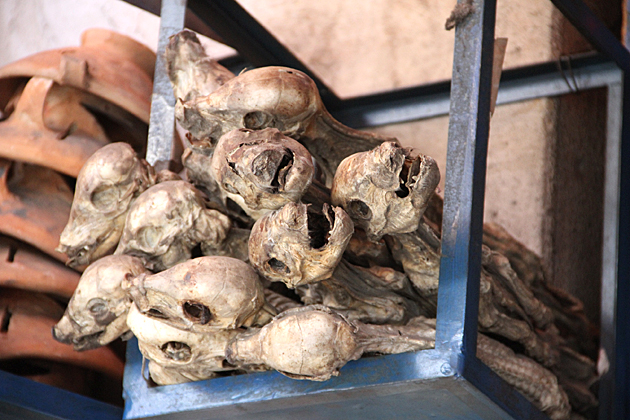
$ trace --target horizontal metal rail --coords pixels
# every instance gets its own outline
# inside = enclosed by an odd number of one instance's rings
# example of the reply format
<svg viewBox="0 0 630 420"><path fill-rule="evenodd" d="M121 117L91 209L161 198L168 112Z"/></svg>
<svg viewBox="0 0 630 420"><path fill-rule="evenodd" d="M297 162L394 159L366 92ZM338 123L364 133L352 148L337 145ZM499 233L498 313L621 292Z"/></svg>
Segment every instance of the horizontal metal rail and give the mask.
<svg viewBox="0 0 630 420"><path fill-rule="evenodd" d="M620 80L621 72L614 62L599 56L589 56L585 57L567 57L562 61L542 64L504 71L502 76L496 104L501 105L540 98L557 96L589 89L605 87ZM343 100L339 109L330 109L334 117L345 124L354 128L380 126L448 115L450 100L450 81L435 84Z"/></svg>

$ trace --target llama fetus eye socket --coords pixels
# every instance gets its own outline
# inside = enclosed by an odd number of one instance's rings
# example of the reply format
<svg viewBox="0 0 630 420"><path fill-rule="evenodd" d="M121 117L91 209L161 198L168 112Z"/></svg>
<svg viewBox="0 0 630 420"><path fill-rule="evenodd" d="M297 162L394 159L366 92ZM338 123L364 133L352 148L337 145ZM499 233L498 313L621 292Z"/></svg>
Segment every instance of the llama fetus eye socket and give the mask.
<svg viewBox="0 0 630 420"><path fill-rule="evenodd" d="M186 362L192 358L192 352L191 348L187 344L180 342L171 341L162 345L161 349L165 356L169 359L180 362Z"/></svg>
<svg viewBox="0 0 630 420"><path fill-rule="evenodd" d="M287 265L275 258L271 258L267 263L272 270L278 273L284 273L289 274L290 272L289 267L288 269Z"/></svg>
<svg viewBox="0 0 630 420"><path fill-rule="evenodd" d="M88 309L90 313L94 316L97 316L105 314L108 310L107 304L103 299L99 298L92 298L88 303Z"/></svg>
<svg viewBox="0 0 630 420"><path fill-rule="evenodd" d="M92 298L88 303L87 308L89 312L92 316L97 324L102 326L107 325L113 321L117 317L111 311L110 313L109 307L106 301L100 298Z"/></svg>
<svg viewBox="0 0 630 420"><path fill-rule="evenodd" d="M352 200L348 205L348 213L355 217L360 219L369 220L372 218L372 214L371 210L368 205L364 202L360 200Z"/></svg>
<svg viewBox="0 0 630 420"><path fill-rule="evenodd" d="M186 301L183 306L183 310L187 317L193 321L200 324L206 324L212 319L212 315L210 309L206 306L196 302Z"/></svg>

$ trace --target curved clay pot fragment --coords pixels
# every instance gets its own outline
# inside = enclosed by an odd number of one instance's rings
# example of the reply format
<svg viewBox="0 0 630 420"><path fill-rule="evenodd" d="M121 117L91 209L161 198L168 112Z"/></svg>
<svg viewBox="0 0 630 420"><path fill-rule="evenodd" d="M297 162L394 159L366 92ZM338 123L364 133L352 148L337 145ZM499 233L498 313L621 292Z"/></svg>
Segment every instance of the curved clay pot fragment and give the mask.
<svg viewBox="0 0 630 420"><path fill-rule="evenodd" d="M9 289L2 289L0 295L0 360L20 358L38 358L67 363L92 369L104 373L113 378L122 379L124 364L109 347L104 347L83 352L76 352L71 347L55 341L52 336L51 331L56 322L63 314L63 308L54 301L44 295Z"/></svg>
<svg viewBox="0 0 630 420"><path fill-rule="evenodd" d="M80 278L80 274L73 270L24 244L6 237L0 236L0 286L9 287L52 294L68 299L72 296Z"/></svg>
<svg viewBox="0 0 630 420"><path fill-rule="evenodd" d="M88 91L105 99L125 109L145 122L149 122L152 81L150 66L151 58L147 48L130 39L123 41L123 36L115 33L102 30L90 31L83 33L82 46L40 52L0 68L0 78L20 78L37 76L51 79L61 85L71 86Z"/></svg>
<svg viewBox="0 0 630 420"><path fill-rule="evenodd" d="M58 244L60 235L69 217L73 195L70 189L59 174L47 168L24 164L20 164L6 160L0 158L0 232L19 239L32 245L59 260L65 263L67 259L67 255L54 251Z"/></svg>
<svg viewBox="0 0 630 420"><path fill-rule="evenodd" d="M79 97L68 90L54 89L52 80L34 77L28 82L22 93L14 111L7 120L0 123L0 156L7 158L46 166L71 176L76 177L84 163L94 152L108 143L105 133L96 120L79 102ZM51 125L59 130L57 131L46 126L46 118ZM51 92L51 100L46 100Z"/></svg>

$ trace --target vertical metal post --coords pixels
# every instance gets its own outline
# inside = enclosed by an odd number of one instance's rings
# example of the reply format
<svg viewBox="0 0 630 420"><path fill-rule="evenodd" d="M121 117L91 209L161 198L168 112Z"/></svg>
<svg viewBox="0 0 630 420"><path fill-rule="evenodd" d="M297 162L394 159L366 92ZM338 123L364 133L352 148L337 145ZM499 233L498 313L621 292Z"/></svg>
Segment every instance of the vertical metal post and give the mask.
<svg viewBox="0 0 630 420"><path fill-rule="evenodd" d="M617 242L617 281L615 317L614 394L611 419L630 419L630 306L628 302L630 298L630 119L626 115L630 110L630 71L625 70L624 74L623 87L623 105L624 115L622 126L621 144L619 150L619 194Z"/></svg>
<svg viewBox="0 0 630 420"><path fill-rule="evenodd" d="M619 153L621 140L621 132L623 117L623 86L621 82L608 85L606 153L605 163L604 210L601 302L601 323L600 346L604 352L610 364L608 372L601 377L599 385L599 420L611 420L614 395L615 349L615 331L616 327L615 318L616 308L618 244L620 161Z"/></svg>
<svg viewBox="0 0 630 420"><path fill-rule="evenodd" d="M456 26L446 171L439 292L438 303L436 349L465 355L454 363L458 364L457 369L461 373L466 357L475 355L477 326L483 216L487 149L490 114L490 104L496 0L474 0L472 13ZM460 0L459 4L469 2Z"/></svg>
<svg viewBox="0 0 630 420"><path fill-rule="evenodd" d="M164 52L170 36L182 30L184 26L184 19L186 12L187 0L162 0L160 26L152 97L146 159L150 164L162 169L168 166L172 153L175 124L174 109L176 101L167 72Z"/></svg>

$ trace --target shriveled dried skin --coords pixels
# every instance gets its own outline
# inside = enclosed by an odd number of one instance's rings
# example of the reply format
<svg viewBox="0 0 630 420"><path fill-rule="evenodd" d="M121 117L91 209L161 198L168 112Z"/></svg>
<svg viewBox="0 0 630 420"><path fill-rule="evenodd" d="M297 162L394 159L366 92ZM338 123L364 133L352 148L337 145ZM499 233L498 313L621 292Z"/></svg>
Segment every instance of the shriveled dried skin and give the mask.
<svg viewBox="0 0 630 420"><path fill-rule="evenodd" d="M492 279L492 275L482 268L480 283L480 295L478 325L480 331L496 334L523 345L526 354L548 367L556 363L558 356L558 352L548 344L540 339L523 312L520 313L518 318L514 318L505 313L506 308L518 311L522 310L508 294L504 292L497 281Z"/></svg>
<svg viewBox="0 0 630 420"><path fill-rule="evenodd" d="M214 255L219 256L233 257L245 262L249 262L248 247L248 243L251 231L252 230L233 227L229 231L224 241L217 245L206 242L201 243L201 250L203 255L208 256Z"/></svg>
<svg viewBox="0 0 630 420"><path fill-rule="evenodd" d="M138 158L131 146L125 143L113 143L100 149L89 158L78 175L73 202L68 223L61 234L57 250L68 255L68 265L74 267L86 265L114 251L121 237L127 213L132 202L144 191L156 182L152 168L144 161Z"/></svg>
<svg viewBox="0 0 630 420"><path fill-rule="evenodd" d="M167 181L149 188L134 201L128 212L120 242L115 253L132 255L142 258L148 268L154 271L161 271L190 259L192 248L201 243L206 243L208 247L217 247L224 241L231 226L229 218L218 211L206 209L199 193L192 185L184 181Z"/></svg>
<svg viewBox="0 0 630 420"><path fill-rule="evenodd" d="M157 274L138 276L123 283L123 288L131 297L141 312L146 315L160 320L176 328L197 333L212 333L224 329L234 329L248 324L263 311L267 310L262 285L257 274L248 264L234 258L215 256L205 256L189 260Z"/></svg>
<svg viewBox="0 0 630 420"><path fill-rule="evenodd" d="M513 237L499 225L486 223L484 227L484 244L506 256L509 260L512 267L519 277L533 292L536 297L553 312L554 323L558 328L562 337L566 340L566 344L576 351L587 355L592 359L596 358L599 347L598 340L598 329L585 315L582 302L563 290L555 288L546 282L540 258Z"/></svg>
<svg viewBox="0 0 630 420"><path fill-rule="evenodd" d="M339 374L339 369L349 361L358 359L364 352L391 353L403 351L409 351L432 347L434 343L435 331L430 328L414 327L400 327L367 325L357 322L351 322L331 309L320 305L291 309L281 313L269 324L259 330L237 336L228 346L227 359L230 363L245 366L252 364L264 364L291 378L323 381Z"/></svg>
<svg viewBox="0 0 630 420"><path fill-rule="evenodd" d="M355 228L354 233L349 242L344 253L344 258L352 264L368 267L374 265L384 267L392 267L396 264L384 239L377 242L369 241L364 230Z"/></svg>
<svg viewBox="0 0 630 420"><path fill-rule="evenodd" d="M334 270L341 259L346 246L353 232L353 223L341 207L330 208L326 203L320 216L308 211L308 206L302 203L288 203L279 210L273 211L260 218L253 226L249 240L249 261L262 276L271 281L281 281L291 288L320 281L331 277Z"/></svg>
<svg viewBox="0 0 630 420"><path fill-rule="evenodd" d="M207 194L209 198L219 195L219 187L210 169L215 145L211 145L206 142L196 142L185 149L182 155L182 163L186 170L186 176L188 180Z"/></svg>
<svg viewBox="0 0 630 420"><path fill-rule="evenodd" d="M568 419L571 411L567 395L558 384L557 378L549 371L525 356L517 355L506 346L479 333L477 347L477 357L508 383L514 387L536 406L554 420Z"/></svg>
<svg viewBox="0 0 630 420"><path fill-rule="evenodd" d="M376 324L405 324L409 319L425 313L417 298L408 279L403 275L390 277L379 277L370 270L349 264L343 259L334 271L332 278L318 282L299 287L295 290L306 305L320 304L329 307L352 321L358 321Z"/></svg>
<svg viewBox="0 0 630 420"><path fill-rule="evenodd" d="M167 169L163 169L163 170L158 171L155 176L155 184L170 181L179 181L183 179L178 174Z"/></svg>
<svg viewBox="0 0 630 420"><path fill-rule="evenodd" d="M440 241L433 230L422 221L415 232L385 236L385 238L394 259L402 265L404 271L409 277L418 292L425 300L434 312L437 308L437 294L439 281L440 259Z"/></svg>
<svg viewBox="0 0 630 420"><path fill-rule="evenodd" d="M147 365L150 377L152 381L159 385L171 385L197 381L202 380L211 379L218 376L218 372L209 371L193 372L192 374L186 370L181 370L177 367L165 367L149 359Z"/></svg>
<svg viewBox="0 0 630 420"><path fill-rule="evenodd" d="M518 303L533 322L536 328L544 329L553 322L553 315L551 311L535 297L533 293L517 275L512 268L508 259L500 253L491 250L487 247L482 247L482 264L490 273L497 274L497 278L501 279L503 285L516 297Z"/></svg>
<svg viewBox="0 0 630 420"><path fill-rule="evenodd" d="M228 342L239 333L239 330L221 330L211 333L196 333L175 328L157 319L142 314L135 305L131 305L127 318L127 324L137 338L140 351L150 362L149 369L152 378L158 385L166 385L207 379L215 376L216 372L235 370L235 367L225 363L225 353Z"/></svg>
<svg viewBox="0 0 630 420"><path fill-rule="evenodd" d="M574 411L583 413L597 406L599 403L597 398L590 389L593 384L598 381L599 377L595 363L587 357L576 352L570 348L565 346L560 346L560 356L556 365L551 368L552 372L558 377L558 382L567 394L571 406Z"/></svg>
<svg viewBox="0 0 630 420"><path fill-rule="evenodd" d="M356 337L361 344L365 353L392 354L435 348L435 323L425 317L421 316L413 319L405 325L377 325L354 322L357 327Z"/></svg>
<svg viewBox="0 0 630 420"><path fill-rule="evenodd" d="M384 235L413 232L417 229L421 218L439 182L440 176L436 162L428 156L414 154L410 149L406 149L393 142L386 142L372 150L352 155L342 161L337 169L331 190L332 204L341 206L346 210L357 226L365 230L370 240L377 241Z"/></svg>
<svg viewBox="0 0 630 420"><path fill-rule="evenodd" d="M63 316L53 329L53 337L60 342L73 345L74 349L78 351L93 349L108 344L129 331L126 321L128 310L132 302L120 285L125 279L148 273L140 259L125 255L113 255L101 258L90 265L84 272L71 299Z"/></svg>
<svg viewBox="0 0 630 420"><path fill-rule="evenodd" d="M509 261L500 254L483 247L482 269L480 283L480 297L478 321L481 331L494 333L516 342L522 344L527 354L547 367L554 365L558 357L558 352L554 346L541 338L534 327L547 328L552 321L551 313L520 280L510 266ZM423 220L415 232L388 236L386 240L395 259L400 262L419 293L424 299L424 306L430 310L429 315L434 316L437 305L437 291L439 280L439 240L430 227Z"/></svg>
<svg viewBox="0 0 630 420"><path fill-rule="evenodd" d="M210 138L217 139L233 129L244 128L258 130L270 127L277 128L285 134L300 141L311 153L321 166L329 187L339 162L347 156L354 153L372 149L382 142L395 140L351 129L333 119L323 105L315 83L305 74L296 70L280 67L264 67L245 72L229 81L210 95L187 101L178 101L176 108L176 119L198 139Z"/></svg>
<svg viewBox="0 0 630 420"><path fill-rule="evenodd" d="M226 354L229 363L240 366L264 364L294 379L305 379L324 381L339 374L339 369L349 361L357 359L363 354L354 336L355 327L343 318L325 307L306 307L289 310L281 313L269 324L259 330L237 336L229 345Z"/></svg>
<svg viewBox="0 0 630 420"><path fill-rule="evenodd" d="M211 171L222 193L242 207L245 212L256 220L270 210L278 209L288 202L296 202L301 198L311 183L314 171L313 161L309 152L301 144L274 128L269 128L257 131L242 129L230 131L221 137L214 152L211 165Z"/></svg>
<svg viewBox="0 0 630 420"><path fill-rule="evenodd" d="M209 95L230 79L234 78L234 74L207 56L204 49L195 33L188 30L183 30L171 36L165 50L165 56L168 74L172 84L175 97L184 101L188 101L197 97Z"/></svg>
<svg viewBox="0 0 630 420"><path fill-rule="evenodd" d="M304 305L269 289L265 288L264 291L266 301L277 310L278 314L279 313L286 311L290 309L301 307Z"/></svg>

